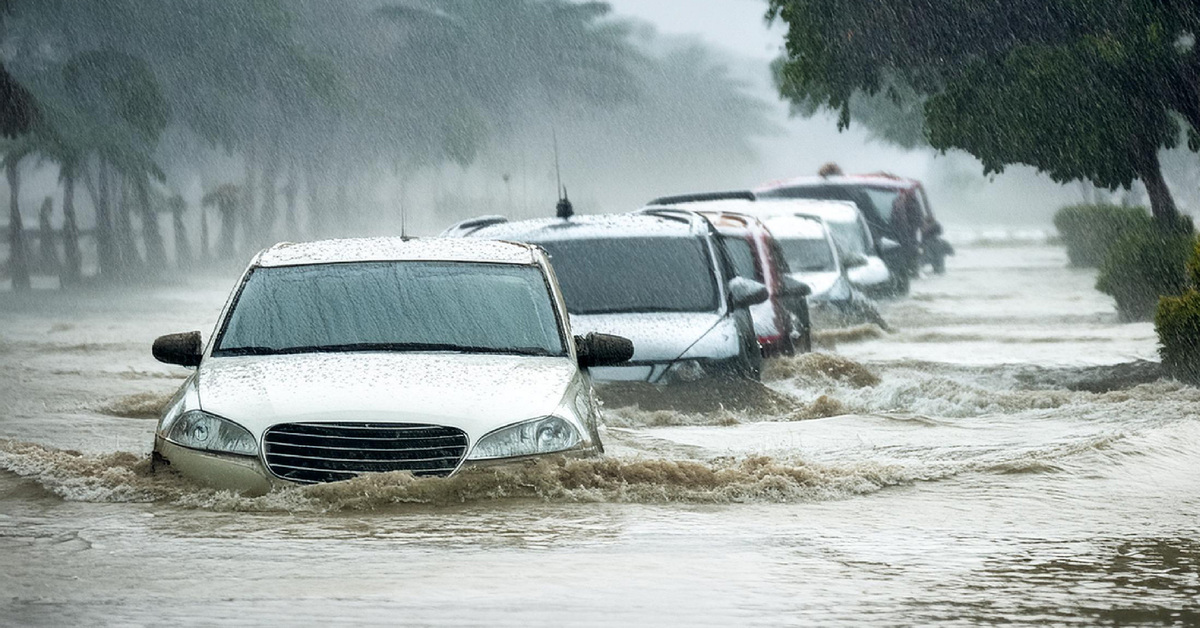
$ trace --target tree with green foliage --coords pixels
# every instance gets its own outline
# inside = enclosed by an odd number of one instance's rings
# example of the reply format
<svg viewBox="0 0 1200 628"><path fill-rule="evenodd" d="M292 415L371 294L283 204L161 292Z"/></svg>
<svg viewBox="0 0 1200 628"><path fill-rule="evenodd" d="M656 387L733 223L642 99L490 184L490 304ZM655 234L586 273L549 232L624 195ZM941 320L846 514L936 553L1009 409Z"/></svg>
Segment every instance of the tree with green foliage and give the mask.
<svg viewBox="0 0 1200 628"><path fill-rule="evenodd" d="M982 160L986 173L999 172L1012 163L1033 165L1059 182L1086 179L1105 187L1129 186L1137 178L1146 186L1155 218L1162 227L1177 225L1175 204L1162 176L1159 150L1177 145L1180 121L1187 125L1190 148L1200 150L1200 4L1182 0L769 0L768 17L787 23L787 55L777 68L781 93L795 103L837 110L841 127L849 125L856 99L884 96L896 103L920 102L929 144L940 150L960 148Z"/></svg>

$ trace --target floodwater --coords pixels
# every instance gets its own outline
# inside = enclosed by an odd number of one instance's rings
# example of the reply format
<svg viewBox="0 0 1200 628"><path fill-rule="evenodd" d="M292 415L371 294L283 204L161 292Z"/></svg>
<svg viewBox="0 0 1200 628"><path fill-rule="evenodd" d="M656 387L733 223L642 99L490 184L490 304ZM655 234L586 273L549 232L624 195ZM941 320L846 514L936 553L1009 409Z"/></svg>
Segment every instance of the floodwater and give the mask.
<svg viewBox="0 0 1200 628"><path fill-rule="evenodd" d="M683 411L608 408L608 456L600 461L558 462L418 482L396 473L248 498L200 488L146 469L155 406L178 385L184 370L157 364L149 356L150 341L160 333L211 328L230 280L148 289L115 301L100 294L40 294L28 303L0 297L0 623L11 625L330 624L501 625L560 624L791 625L1200 624L1200 390L1156 377L1151 325L1118 323L1110 299L1093 291L1094 273L1067 268L1063 250L1038 243L985 241L961 246L946 275L918 281L910 299L883 306L895 333L864 327L825 335L825 353L770 365L771 405Z"/></svg>

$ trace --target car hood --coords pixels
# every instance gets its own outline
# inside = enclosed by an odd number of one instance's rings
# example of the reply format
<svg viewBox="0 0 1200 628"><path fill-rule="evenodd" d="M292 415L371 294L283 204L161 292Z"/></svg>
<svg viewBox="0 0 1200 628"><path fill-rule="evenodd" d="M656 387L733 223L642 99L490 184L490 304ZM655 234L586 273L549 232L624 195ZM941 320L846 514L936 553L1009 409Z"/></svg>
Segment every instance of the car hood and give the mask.
<svg viewBox="0 0 1200 628"><path fill-rule="evenodd" d="M808 297L810 301L817 301L826 300L831 297L830 292L837 283L841 275L835 271L830 272L798 272L790 274L792 277L807 284L811 288L811 293Z"/></svg>
<svg viewBox="0 0 1200 628"><path fill-rule="evenodd" d="M726 317L714 312L690 313L631 313L588 315L570 315L572 333L583 336L590 332L613 334L627 338L633 342L634 348L633 362L667 362L679 358Z"/></svg>
<svg viewBox="0 0 1200 628"><path fill-rule="evenodd" d="M458 427L468 433L473 442L488 431L516 422L553 413L578 370L570 358L497 355L424 353L356 353L352 354L315 354L214 358L206 359L197 374L200 408L235 421L257 435L272 425L287 422L332 422L337 421L426 423Z"/></svg>
<svg viewBox="0 0 1200 628"><path fill-rule="evenodd" d="M886 284L890 281L890 274L882 259L874 255L866 256L867 264L847 270L848 279L854 284L861 287L874 287Z"/></svg>

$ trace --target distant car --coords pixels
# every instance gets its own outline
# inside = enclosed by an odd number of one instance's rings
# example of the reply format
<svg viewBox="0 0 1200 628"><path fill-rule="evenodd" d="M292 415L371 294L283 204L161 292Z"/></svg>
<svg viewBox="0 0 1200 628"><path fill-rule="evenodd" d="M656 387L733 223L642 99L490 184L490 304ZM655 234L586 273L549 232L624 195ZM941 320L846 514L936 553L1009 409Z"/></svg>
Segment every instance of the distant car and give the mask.
<svg viewBox="0 0 1200 628"><path fill-rule="evenodd" d="M820 217L797 214L786 211L775 214L763 212L765 204L761 203L756 206L760 219L773 235L791 272L791 277L807 285L811 291L808 301L813 318L817 319L817 324L840 325L868 322L887 328L873 301L850 281L843 263L843 259L828 224Z"/></svg>
<svg viewBox="0 0 1200 628"><path fill-rule="evenodd" d="M881 252L891 271L903 285L898 288L907 293L907 278L915 274L925 247L936 258L935 269L944 269L944 256L953 252L940 241L941 228L932 211L923 185L918 181L884 173L866 175L808 176L768 183L753 192L759 198L801 198L825 200L840 200L854 202L862 212L876 241L883 245L885 237L901 246Z"/></svg>
<svg viewBox="0 0 1200 628"><path fill-rule="evenodd" d="M778 213L778 204L788 204L788 210L797 214L815 216L823 219L828 226L837 244L849 281L868 295L874 297L893 295L897 291L892 276L880 253L879 249L864 217L853 203L846 201L823 201L792 199L762 199L757 208L764 213ZM887 247L899 246L888 240Z"/></svg>
<svg viewBox="0 0 1200 628"><path fill-rule="evenodd" d="M573 337L561 293L543 251L527 245L485 241L379 238L276 245L258 254L238 282L206 348L198 331L164 336L154 341L153 354L159 361L195 368L169 403L155 430L154 461L211 486L259 494L274 486L345 480L367 472L407 471L417 476L445 476L471 465L506 462L543 454L590 455L603 451L597 427L599 411L588 369L622 362L634 353L627 340L608 336Z"/></svg>
<svg viewBox="0 0 1200 628"><path fill-rule="evenodd" d="M812 351L812 332L806 297L810 291L808 286L792 278L785 259L769 230L757 218L737 210L746 208L745 201L728 201L696 205L697 212L710 220L717 230L735 274L765 284L768 290L768 299L750 308L758 338L764 357L784 356Z"/></svg>
<svg viewBox="0 0 1200 628"><path fill-rule="evenodd" d="M744 213L758 218L771 234L787 264L790 276L811 290L807 298L808 310L819 317L823 325L838 325L868 322L887 328L873 301L850 282L845 260L863 262L861 255L857 260L842 253L829 226L822 217L801 212L806 205L827 206L827 202L797 201L762 201L749 191L729 191L667 196L651 200L647 207L672 206L702 213L721 212Z"/></svg>
<svg viewBox="0 0 1200 628"><path fill-rule="evenodd" d="M632 360L618 366L591 369L596 381L643 381L662 385L717 377L760 377L762 358L749 308L768 299L765 285L736 275L711 223L690 211L637 214L592 215L488 224L471 230L455 224L446 233L474 237L531 243L546 249L563 291L573 330L611 333L632 339L636 348Z"/></svg>

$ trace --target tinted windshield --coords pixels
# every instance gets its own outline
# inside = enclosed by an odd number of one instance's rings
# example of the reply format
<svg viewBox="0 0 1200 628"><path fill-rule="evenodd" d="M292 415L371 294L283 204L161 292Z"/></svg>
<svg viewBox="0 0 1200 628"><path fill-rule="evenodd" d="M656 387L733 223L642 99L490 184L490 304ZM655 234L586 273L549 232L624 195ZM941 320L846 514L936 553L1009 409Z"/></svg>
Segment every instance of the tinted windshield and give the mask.
<svg viewBox="0 0 1200 628"><path fill-rule="evenodd" d="M796 272L806 272L835 271L836 267L831 248L827 241L822 239L777 238L778 243L791 271Z"/></svg>
<svg viewBox="0 0 1200 628"><path fill-rule="evenodd" d="M535 242L548 252L564 294L569 312L577 314L677 311L712 311L718 309L718 293L709 255L703 241L696 237L632 237Z"/></svg>
<svg viewBox="0 0 1200 628"><path fill-rule="evenodd" d="M843 251L850 253L857 253L866 255L868 253L867 236L865 228L860 222L827 222L834 238Z"/></svg>
<svg viewBox="0 0 1200 628"><path fill-rule="evenodd" d="M552 355L565 355L548 286L539 267L498 264L441 262L367 262L260 268L251 272L222 331L214 355L232 355L345 351L450 351Z"/></svg>
<svg viewBox="0 0 1200 628"><path fill-rule="evenodd" d="M733 269L734 275L756 281L762 281L756 260L754 251L749 241L743 237L735 236L721 236L722 242Z"/></svg>

